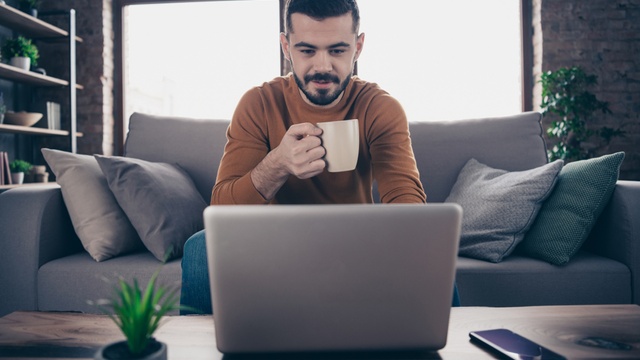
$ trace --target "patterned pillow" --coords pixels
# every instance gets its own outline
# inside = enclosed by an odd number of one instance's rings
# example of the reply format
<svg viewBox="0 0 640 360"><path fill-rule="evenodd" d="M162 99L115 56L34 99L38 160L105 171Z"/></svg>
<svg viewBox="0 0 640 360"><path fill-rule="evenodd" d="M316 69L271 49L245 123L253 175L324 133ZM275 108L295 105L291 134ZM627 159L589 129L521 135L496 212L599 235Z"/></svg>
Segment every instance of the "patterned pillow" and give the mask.
<svg viewBox="0 0 640 360"><path fill-rule="evenodd" d="M561 172L555 189L543 206L536 220L518 249L526 255L544 260L553 264L559 265L567 263L583 244L587 238L594 224L611 197L617 181L621 164L625 155L623 151L613 154L587 160L573 162L566 165Z"/></svg>

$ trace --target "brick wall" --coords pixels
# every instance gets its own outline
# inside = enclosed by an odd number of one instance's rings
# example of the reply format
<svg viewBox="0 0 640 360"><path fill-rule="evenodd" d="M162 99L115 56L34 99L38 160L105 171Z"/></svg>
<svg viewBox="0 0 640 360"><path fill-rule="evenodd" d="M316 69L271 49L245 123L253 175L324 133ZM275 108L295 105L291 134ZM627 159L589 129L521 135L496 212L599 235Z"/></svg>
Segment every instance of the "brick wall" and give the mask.
<svg viewBox="0 0 640 360"><path fill-rule="evenodd" d="M595 129L604 126L616 127L624 123L627 133L626 138L616 138L607 149L603 149L602 153L625 151L626 157L621 170L620 179L640 180L640 118L640 0L532 0L533 5L534 57L534 73L536 84L534 88L534 104L538 109L541 102L539 79L540 73L564 67L581 66L587 73L598 75L598 85L591 90L600 100L609 102L613 114L596 117L592 125Z"/></svg>

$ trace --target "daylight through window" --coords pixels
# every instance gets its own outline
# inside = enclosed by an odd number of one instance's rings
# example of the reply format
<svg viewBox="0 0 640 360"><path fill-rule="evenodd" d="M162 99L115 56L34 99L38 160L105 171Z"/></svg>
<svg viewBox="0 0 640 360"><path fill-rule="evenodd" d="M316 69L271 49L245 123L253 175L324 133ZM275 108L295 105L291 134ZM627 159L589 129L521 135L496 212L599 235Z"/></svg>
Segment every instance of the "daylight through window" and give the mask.
<svg viewBox="0 0 640 360"><path fill-rule="evenodd" d="M358 64L358 74L363 79L378 83L402 103L410 121L448 120L516 114L521 111L521 49L519 0L467 0L443 1L421 0L360 0L361 30L366 34L364 50ZM251 87L280 75L279 18L279 0L253 0L249 1L226 1L186 2L167 4L133 5L125 7L124 26L124 98L125 120L135 111L155 114L205 118L230 118L240 97Z"/></svg>

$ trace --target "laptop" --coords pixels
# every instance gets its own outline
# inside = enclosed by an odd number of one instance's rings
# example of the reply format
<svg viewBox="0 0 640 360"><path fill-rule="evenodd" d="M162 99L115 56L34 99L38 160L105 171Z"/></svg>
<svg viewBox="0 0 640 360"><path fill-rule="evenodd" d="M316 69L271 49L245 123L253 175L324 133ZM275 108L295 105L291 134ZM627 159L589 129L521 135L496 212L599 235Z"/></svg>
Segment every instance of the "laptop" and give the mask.
<svg viewBox="0 0 640 360"><path fill-rule="evenodd" d="M204 213L207 252L217 346L222 353L258 353L281 352L408 350L436 350L445 346L446 342L461 224L462 210L457 204L359 204L355 205L269 205L209 206Z"/></svg>

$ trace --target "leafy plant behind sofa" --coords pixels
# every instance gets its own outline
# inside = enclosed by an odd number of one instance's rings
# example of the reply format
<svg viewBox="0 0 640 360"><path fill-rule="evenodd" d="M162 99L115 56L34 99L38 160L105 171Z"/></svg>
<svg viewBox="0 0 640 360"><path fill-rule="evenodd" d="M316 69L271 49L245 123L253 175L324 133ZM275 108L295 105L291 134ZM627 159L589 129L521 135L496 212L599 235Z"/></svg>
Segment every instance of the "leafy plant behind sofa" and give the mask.
<svg viewBox="0 0 640 360"><path fill-rule="evenodd" d="M594 113L599 111L603 114L611 114L608 103L598 100L595 95L586 89L597 84L597 76L586 74L579 66L569 68L561 68L555 71L549 71L541 75L542 93L542 99L541 108L544 116L554 118L546 132L551 140L556 139L558 140L548 152L550 160L562 159L566 162L591 158L597 155L598 150L608 145L614 137L622 137L626 133L621 128L602 127L598 129L593 129L588 126L594 117Z"/></svg>

